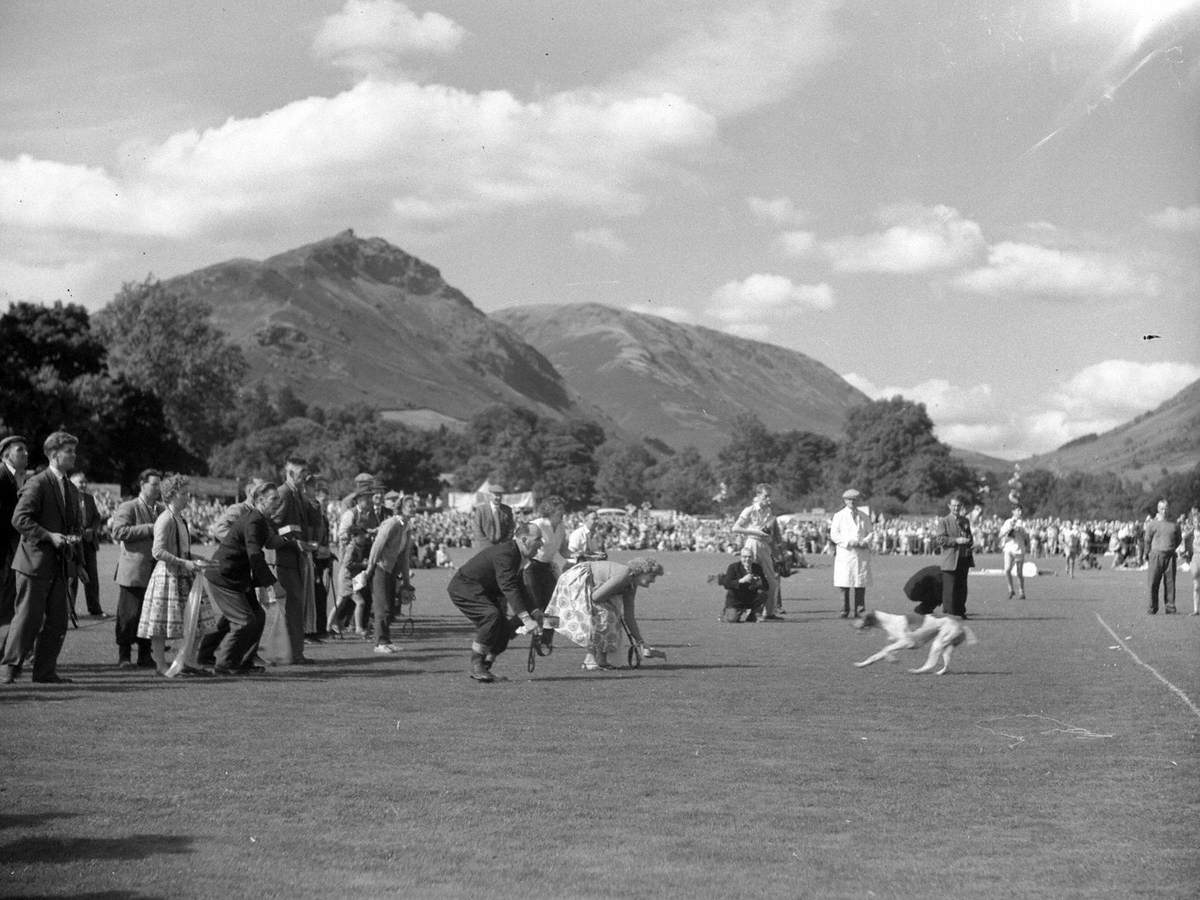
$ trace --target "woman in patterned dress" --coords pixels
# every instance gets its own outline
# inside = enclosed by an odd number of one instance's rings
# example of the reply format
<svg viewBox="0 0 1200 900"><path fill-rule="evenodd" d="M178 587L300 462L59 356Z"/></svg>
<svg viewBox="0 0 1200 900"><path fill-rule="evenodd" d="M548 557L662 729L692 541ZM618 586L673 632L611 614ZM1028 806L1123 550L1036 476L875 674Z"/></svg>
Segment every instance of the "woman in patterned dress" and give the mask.
<svg viewBox="0 0 1200 900"><path fill-rule="evenodd" d="M149 638L158 673L165 676L170 666L165 657L166 639L178 640L183 637L184 609L195 575L205 566L205 561L192 555L190 533L182 515L191 497L188 479L181 475L171 475L161 482L162 498L168 506L155 520L152 555L157 562L149 580L137 633L139 638Z"/></svg>
<svg viewBox="0 0 1200 900"><path fill-rule="evenodd" d="M588 650L581 668L590 671L616 669L608 660L608 655L620 648L622 632L619 619L624 620L642 656L649 655L650 649L644 643L635 615L636 592L639 587L649 587L665 570L655 559L638 557L622 564L607 560L582 562L564 572L558 581L545 615L559 618L556 629L573 642Z"/></svg>

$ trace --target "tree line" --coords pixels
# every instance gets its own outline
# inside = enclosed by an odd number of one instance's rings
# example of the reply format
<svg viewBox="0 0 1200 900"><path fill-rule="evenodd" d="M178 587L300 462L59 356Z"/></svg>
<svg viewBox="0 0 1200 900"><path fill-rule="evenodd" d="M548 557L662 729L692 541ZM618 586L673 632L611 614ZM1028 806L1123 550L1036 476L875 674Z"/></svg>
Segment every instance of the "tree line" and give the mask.
<svg viewBox="0 0 1200 900"><path fill-rule="evenodd" d="M92 316L80 305L15 303L0 318L0 425L34 442L61 425L81 438L81 461L94 480L131 485L144 466L236 478L274 471L287 455L300 454L338 490L349 485L357 472L370 471L400 490L438 494L445 474L467 491L489 477L510 489L560 495L574 508L596 503L671 508L695 514L719 514L741 506L760 482L772 483L781 508L838 507L841 490L852 485L868 496L874 509L892 515L940 512L948 495L960 494L1005 513L1008 504L994 472L974 472L937 439L924 405L896 396L851 409L841 440L802 430L771 431L752 413L730 420L728 443L710 458L692 446L676 450L658 441L610 438L598 424L580 419L553 419L517 406L491 406L478 413L461 429L415 430L387 420L365 404L332 409L303 401L290 390L247 379L250 368L241 350L211 323L211 308L152 279L125 285L109 304ZM1162 494L1179 510L1200 504L1200 468L1187 473L1167 474L1154 486L1136 484L1111 473L1075 473L1059 476L1042 469L1022 473L1025 513L1085 519L1138 517Z"/></svg>

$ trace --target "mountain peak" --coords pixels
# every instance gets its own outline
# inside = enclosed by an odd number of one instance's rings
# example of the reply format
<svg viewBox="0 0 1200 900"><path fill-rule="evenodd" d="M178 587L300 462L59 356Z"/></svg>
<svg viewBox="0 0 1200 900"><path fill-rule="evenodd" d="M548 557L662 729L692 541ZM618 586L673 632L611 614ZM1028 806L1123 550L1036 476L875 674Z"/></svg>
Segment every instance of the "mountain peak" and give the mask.
<svg viewBox="0 0 1200 900"><path fill-rule="evenodd" d="M349 228L330 237L294 249L265 260L264 265L270 267L289 268L296 265L325 272L342 279L361 279L398 288L410 294L421 295L433 294L446 287L439 270L435 267L391 244L381 237L360 238Z"/></svg>

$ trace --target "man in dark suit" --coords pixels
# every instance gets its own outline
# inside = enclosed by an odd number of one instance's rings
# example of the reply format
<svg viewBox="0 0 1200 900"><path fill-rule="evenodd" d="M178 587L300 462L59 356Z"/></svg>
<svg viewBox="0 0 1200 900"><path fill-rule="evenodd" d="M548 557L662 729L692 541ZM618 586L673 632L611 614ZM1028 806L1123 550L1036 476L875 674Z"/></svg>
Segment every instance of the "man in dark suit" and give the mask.
<svg viewBox="0 0 1200 900"><path fill-rule="evenodd" d="M484 547L509 541L512 537L515 521L513 510L502 502L503 489L498 486L492 485L486 499L475 506L472 512L472 546Z"/></svg>
<svg viewBox="0 0 1200 900"><path fill-rule="evenodd" d="M939 518L934 537L937 546L941 552L940 566L943 580L942 601L945 614L967 619L966 608L969 570L974 567L973 550L973 539L969 518L963 513L964 503L956 497L948 501L949 515Z"/></svg>
<svg viewBox="0 0 1200 900"><path fill-rule="evenodd" d="M75 465L78 439L60 430L50 435L43 444L49 467L29 479L22 490L11 522L22 537L13 560L15 591L15 613L0 656L0 683L11 683L15 681L27 656L33 652L32 681L39 683L70 683L56 673L56 665L68 625L68 586L75 564L74 549L78 541L78 495L68 476Z"/></svg>
<svg viewBox="0 0 1200 900"><path fill-rule="evenodd" d="M19 494L27 478L28 451L25 439L19 435L9 435L0 441L0 644L2 644L11 624L15 610L15 576L11 565L20 540L20 534L12 524L12 517L15 511Z"/></svg>
<svg viewBox="0 0 1200 900"><path fill-rule="evenodd" d="M448 590L451 601L472 623L476 629L471 649L471 678L484 683L496 681L491 669L495 660L507 647L519 626L523 624L536 635L540 635L539 623L541 615L528 592L522 574L522 566L540 547L542 539L540 530L531 523L521 523L510 540L487 546L460 567L449 583ZM511 619L505 612L506 603L512 614Z"/></svg>
<svg viewBox="0 0 1200 900"><path fill-rule="evenodd" d="M746 547L740 551L739 559L731 563L717 581L726 591L722 620L728 623L739 623L743 614L747 614L745 621L754 623L766 602L766 582L762 567L755 559L755 553L752 548Z"/></svg>
<svg viewBox="0 0 1200 900"><path fill-rule="evenodd" d="M305 663L304 648L306 605L313 601L312 590L311 531L311 508L304 493L304 481L307 476L307 462L297 457L288 457L284 468L285 480L278 490L278 502L270 518L283 542L275 552L276 582L274 591L277 602L268 612L261 653L267 661L276 665L296 665Z"/></svg>
<svg viewBox="0 0 1200 900"><path fill-rule="evenodd" d="M131 650L135 642L138 648L137 667L154 668L149 639L137 639L137 631L146 589L155 564L152 554L154 522L163 509L160 498L161 471L147 468L139 475L139 496L119 504L112 517L112 538L122 544L115 579L118 585L118 601L115 623L116 642L118 646L118 668L132 668Z"/></svg>
<svg viewBox="0 0 1200 900"><path fill-rule="evenodd" d="M101 517L94 496L88 492L88 480L85 472L77 471L70 475L80 497L80 534L78 574L70 586L69 594L72 610L75 606L79 582L83 583L87 612L92 618L105 619L110 617L102 611L99 598L99 581L97 563Z"/></svg>
<svg viewBox="0 0 1200 900"><path fill-rule="evenodd" d="M256 588L273 586L275 579L266 561L265 550L272 539L272 527L267 519L278 503L278 490L272 482L258 482L249 488L249 509L240 517L231 522L203 575L207 594L222 615L218 628L206 634L197 653L198 660L214 659L213 671L219 675L242 675L263 672L262 668L253 664L254 654L265 625L265 613L257 598Z"/></svg>

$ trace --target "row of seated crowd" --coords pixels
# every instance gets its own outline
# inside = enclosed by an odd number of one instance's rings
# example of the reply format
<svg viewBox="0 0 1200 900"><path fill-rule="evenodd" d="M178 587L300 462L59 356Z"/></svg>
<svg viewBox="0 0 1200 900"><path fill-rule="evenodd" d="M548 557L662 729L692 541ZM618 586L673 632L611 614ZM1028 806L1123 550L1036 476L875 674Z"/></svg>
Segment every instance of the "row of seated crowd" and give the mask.
<svg viewBox="0 0 1200 900"><path fill-rule="evenodd" d="M607 513L595 523L607 548L634 551L675 551L737 553L742 538L732 531L736 516L713 518L631 509L622 514ZM1140 565L1145 561L1144 521L1070 520L1047 517L1028 519L1031 558L1064 556L1074 544L1082 557L1112 556L1114 565ZM450 565L447 549L472 546L470 513L444 509L440 497L419 497L414 519L414 565L426 568ZM871 550L877 554L928 556L937 553L933 537L936 518L877 518ZM830 539L830 519L799 521L783 529L784 542L795 567L804 567L804 556L833 555L835 549ZM219 500L192 498L185 515L198 539L212 541L212 529L227 505ZM972 516L977 552L1000 553L1002 516L982 516L977 510ZM318 493L334 532L343 511L343 501ZM105 526L120 500L104 490L94 494ZM579 527L587 512L568 514L564 521L568 530ZM112 540L104 527L101 540ZM518 521L529 512L516 510ZM1191 531L1185 516L1185 533ZM374 505L382 503L381 492Z"/></svg>

